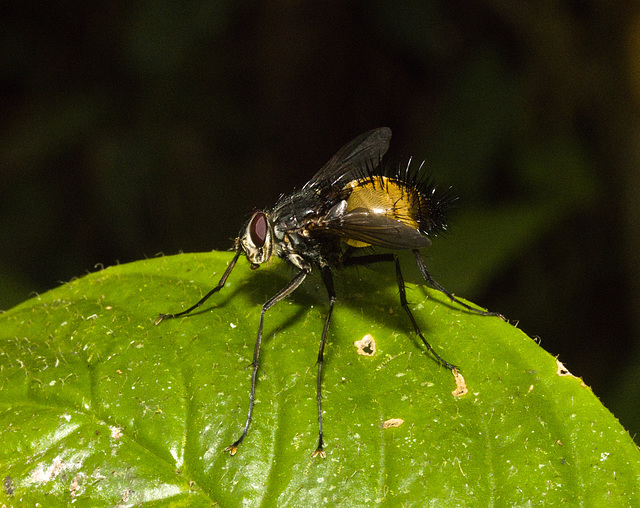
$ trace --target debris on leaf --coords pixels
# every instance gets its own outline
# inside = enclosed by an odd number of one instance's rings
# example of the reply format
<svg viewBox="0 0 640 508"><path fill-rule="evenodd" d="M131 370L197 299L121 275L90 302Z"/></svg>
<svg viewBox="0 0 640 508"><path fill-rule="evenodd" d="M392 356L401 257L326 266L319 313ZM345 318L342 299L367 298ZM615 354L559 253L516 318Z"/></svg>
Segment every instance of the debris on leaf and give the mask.
<svg viewBox="0 0 640 508"><path fill-rule="evenodd" d="M382 426L383 429L399 427L400 426L404 423L404 420L399 418L392 418L385 421Z"/></svg>
<svg viewBox="0 0 640 508"><path fill-rule="evenodd" d="M453 369L452 372L456 381L456 389L452 393L454 397L461 397L468 393L468 390L464 378L457 369Z"/></svg>

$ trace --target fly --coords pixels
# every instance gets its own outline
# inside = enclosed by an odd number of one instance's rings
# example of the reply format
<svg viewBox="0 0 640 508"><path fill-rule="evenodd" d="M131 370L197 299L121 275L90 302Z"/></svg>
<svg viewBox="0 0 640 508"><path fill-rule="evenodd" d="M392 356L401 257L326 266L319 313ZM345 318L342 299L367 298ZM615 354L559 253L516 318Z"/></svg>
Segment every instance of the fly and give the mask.
<svg viewBox="0 0 640 508"><path fill-rule="evenodd" d="M380 163L388 149L391 136L390 128L382 127L362 134L340 149L301 189L280 198L273 208L255 212L244 226L235 242L235 255L216 286L190 308L174 314L160 314L155 323L189 314L223 288L241 254L245 255L254 270L274 256L287 260L298 269L291 281L262 305L253 357L249 404L245 425L239 438L224 450L234 455L247 434L252 419L263 329L264 316L271 307L295 291L314 268L319 271L329 296L329 306L320 342L317 361L318 444L313 456L325 457L322 408L322 377L323 355L333 309L337 298L333 281L334 269L380 262L394 262L401 304L425 347L441 365L455 373L458 369L439 355L424 337L407 303L405 287L398 257L395 253L355 254L364 247L380 247L395 250L412 250L420 272L427 283L467 310L478 314L496 316L500 314L476 309L459 300L434 280L429 273L419 250L431 245L431 237L446 228L443 212L452 199L448 193L438 193L433 185L422 176L422 165L414 172L409 165L395 170Z"/></svg>

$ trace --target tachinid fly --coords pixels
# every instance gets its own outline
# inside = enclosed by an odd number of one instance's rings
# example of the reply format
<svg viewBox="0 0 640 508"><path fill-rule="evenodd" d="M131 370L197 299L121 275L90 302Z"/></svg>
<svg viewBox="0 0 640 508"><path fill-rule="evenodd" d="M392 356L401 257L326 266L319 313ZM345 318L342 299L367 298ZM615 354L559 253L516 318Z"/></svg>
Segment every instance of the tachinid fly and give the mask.
<svg viewBox="0 0 640 508"><path fill-rule="evenodd" d="M445 194L441 196L421 173L421 167L412 172L410 165L395 171L380 162L388 149L391 133L390 128L382 127L363 134L346 145L299 190L280 198L273 208L255 212L243 228L235 242L236 253L216 287L190 308L175 314L160 314L155 323L189 314L222 288L241 255L245 254L254 270L274 256L289 260L298 270L291 281L263 305L254 349L248 414L240 437L225 449L233 455L247 434L252 417L263 327L264 316L269 308L295 291L314 267L319 270L329 296L329 306L319 347L317 366L317 398L319 433L318 444L313 456L324 456L321 388L323 354L336 297L333 281L333 269L379 262L394 262L401 304L427 350L445 367L456 372L456 367L438 355L422 334L407 303L404 283L397 254L391 253L356 254L361 247L381 247L396 250L412 249L419 269L426 282L469 311L485 315L500 315L473 308L460 301L431 278L419 250L432 244L429 237L446 228L443 213L450 198Z"/></svg>

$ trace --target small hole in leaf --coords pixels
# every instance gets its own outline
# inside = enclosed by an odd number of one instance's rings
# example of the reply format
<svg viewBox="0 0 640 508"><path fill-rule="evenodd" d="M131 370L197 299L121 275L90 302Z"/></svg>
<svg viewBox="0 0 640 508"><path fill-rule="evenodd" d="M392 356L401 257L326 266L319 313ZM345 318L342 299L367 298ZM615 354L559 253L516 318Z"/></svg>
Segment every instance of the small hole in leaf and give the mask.
<svg viewBox="0 0 640 508"><path fill-rule="evenodd" d="M367 333L361 340L354 342L354 345L357 349L357 354L365 356L373 356L376 352L376 347L375 340L373 336Z"/></svg>

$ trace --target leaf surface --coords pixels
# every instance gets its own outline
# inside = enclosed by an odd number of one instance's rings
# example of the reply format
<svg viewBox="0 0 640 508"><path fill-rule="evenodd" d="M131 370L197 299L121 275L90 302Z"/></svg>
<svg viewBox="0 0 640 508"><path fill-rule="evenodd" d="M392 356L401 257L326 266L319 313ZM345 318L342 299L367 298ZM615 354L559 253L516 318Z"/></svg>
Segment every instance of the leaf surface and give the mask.
<svg viewBox="0 0 640 508"><path fill-rule="evenodd" d="M248 436L233 458L223 450L239 436L246 417L254 340L262 304L286 284L294 272L279 261L254 272L241 259L223 290L190 316L152 324L158 314L185 309L216 285L232 255L214 252L157 258L114 267L86 276L32 299L0 315L0 475L3 480L0 501L9 505L76 506L296 506L328 504L365 505L475 506L545 504L630 506L639 504L640 453L624 429L579 378L573 377L531 339L499 318L474 315L449 302L444 295L421 286L407 286L412 309L428 341L447 360L460 366L469 393L454 397L455 379L425 352L400 305L393 270L348 269L335 275L338 297L325 353L323 391L327 459L310 457L317 443L316 358L327 306L326 291L315 274L291 297L266 312L254 417ZM355 343L368 334L376 340L374 356L359 355ZM403 420L398 427L383 425L390 419Z"/></svg>

